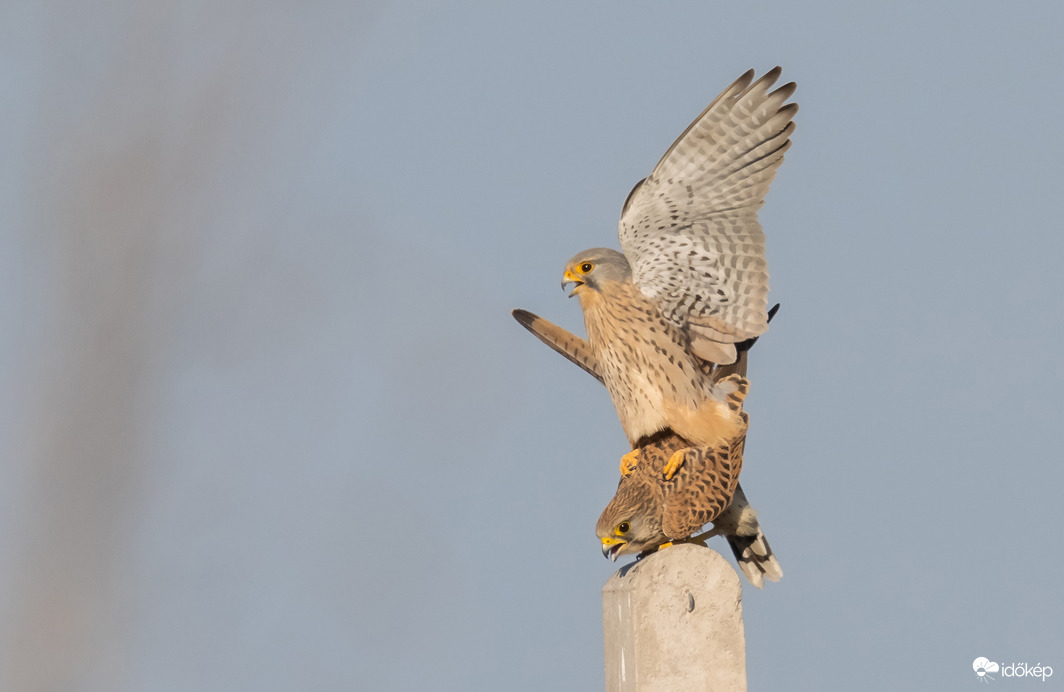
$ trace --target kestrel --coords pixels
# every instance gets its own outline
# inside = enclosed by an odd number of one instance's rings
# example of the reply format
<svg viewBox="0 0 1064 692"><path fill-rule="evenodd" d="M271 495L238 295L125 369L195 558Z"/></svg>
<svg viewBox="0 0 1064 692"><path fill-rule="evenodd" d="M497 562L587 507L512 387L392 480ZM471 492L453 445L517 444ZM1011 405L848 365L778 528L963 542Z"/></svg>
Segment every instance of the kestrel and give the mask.
<svg viewBox="0 0 1064 692"><path fill-rule="evenodd" d="M797 87L792 82L770 92L781 71L776 67L754 83L751 70L730 85L678 138L646 179L636 185L623 206L619 228L621 252L599 247L576 254L566 265L562 285L576 284L570 295L580 297L593 367L606 385L631 446L667 428L699 447L711 447L734 438L743 425L724 400L735 387L727 382L719 386L704 365L735 362L736 344L756 337L766 330L768 276L764 254L764 236L756 214L790 143L796 104L784 104Z"/></svg>
<svg viewBox="0 0 1064 692"><path fill-rule="evenodd" d="M782 569L760 526L756 511L750 505L740 484L736 484L731 500L724 511L714 518L706 519L715 525L710 535L724 535L742 572L755 587L762 588L765 578L777 582L782 576ZM588 342L557 325L528 311L518 309L513 311L514 317L540 340L601 382L603 378L597 371L597 365ZM693 447L691 443L667 430L648 440L643 445L656 445L653 459L643 459L646 469L656 468L655 459L671 459L675 453ZM709 363L701 364L706 376L716 379L723 379L733 375L745 376L747 369L748 351L756 339L737 344L738 357L733 364L715 367ZM622 467L632 471L629 460L622 460ZM779 306L768 312L767 322L771 320ZM698 453L710 453L712 449L702 448ZM701 540L705 540L709 535L702 535Z"/></svg>
<svg viewBox="0 0 1064 692"><path fill-rule="evenodd" d="M734 438L711 448L683 447L687 442L672 433L659 436L642 446L638 465L620 480L616 493L599 518L596 529L604 555L615 561L619 555L648 553L677 541L689 538L705 525L714 520L729 506L736 489L741 468L747 414L740 409L746 394L746 383L743 379L735 392L729 396L729 405L744 422L744 429ZM741 380L736 374L729 377Z"/></svg>

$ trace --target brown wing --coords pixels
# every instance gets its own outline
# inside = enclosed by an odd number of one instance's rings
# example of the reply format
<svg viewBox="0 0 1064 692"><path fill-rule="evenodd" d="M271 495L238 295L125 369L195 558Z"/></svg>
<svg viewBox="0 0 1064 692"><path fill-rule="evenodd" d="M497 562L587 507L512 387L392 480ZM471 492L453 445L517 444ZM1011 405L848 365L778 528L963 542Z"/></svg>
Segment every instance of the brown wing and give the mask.
<svg viewBox="0 0 1064 692"><path fill-rule="evenodd" d="M671 539L685 538L697 532L706 524L715 520L730 504L735 493L742 466L745 434L727 443L711 448L686 448L684 463L670 481L666 481L665 502L662 523L663 532Z"/></svg>
<svg viewBox="0 0 1064 692"><path fill-rule="evenodd" d="M515 319L545 344L597 379L602 382L602 378L598 371L597 362L587 341L575 335L561 327L528 311L521 309L516 309L511 312Z"/></svg>
<svg viewBox="0 0 1064 692"><path fill-rule="evenodd" d="M597 370L597 362L587 341L542 317L523 309L513 309L512 314L517 321L548 346L601 382L603 381ZM731 374L746 375L748 357L747 353L757 340L757 337L736 345L738 353L737 359L734 363L721 366L704 362L700 365L718 381ZM768 312L766 321L770 323L781 305L777 304Z"/></svg>

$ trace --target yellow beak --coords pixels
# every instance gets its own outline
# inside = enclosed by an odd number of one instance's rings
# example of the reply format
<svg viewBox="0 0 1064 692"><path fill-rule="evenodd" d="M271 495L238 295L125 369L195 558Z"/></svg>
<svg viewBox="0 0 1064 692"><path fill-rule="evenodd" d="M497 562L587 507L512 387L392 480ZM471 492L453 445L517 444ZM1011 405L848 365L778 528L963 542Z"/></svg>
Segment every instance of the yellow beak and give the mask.
<svg viewBox="0 0 1064 692"><path fill-rule="evenodd" d="M572 297L577 294L580 289L583 288L585 282L579 278L571 271L567 269L563 275L562 288L564 291L571 282L577 284L567 296Z"/></svg>
<svg viewBox="0 0 1064 692"><path fill-rule="evenodd" d="M608 558L612 561L616 561L618 555L625 545L627 545L627 541L620 538L607 536L601 538L603 556Z"/></svg>

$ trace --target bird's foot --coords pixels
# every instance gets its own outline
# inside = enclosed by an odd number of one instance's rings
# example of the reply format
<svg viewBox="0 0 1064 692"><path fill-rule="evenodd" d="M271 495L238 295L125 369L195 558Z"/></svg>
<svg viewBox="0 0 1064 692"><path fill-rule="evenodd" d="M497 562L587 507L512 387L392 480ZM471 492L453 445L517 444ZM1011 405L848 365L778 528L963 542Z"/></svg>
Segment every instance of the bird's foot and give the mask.
<svg viewBox="0 0 1064 692"><path fill-rule="evenodd" d="M623 478L630 475L638 464L641 450L639 449L635 449L621 457L620 464L620 472Z"/></svg>
<svg viewBox="0 0 1064 692"><path fill-rule="evenodd" d="M682 449L675 452L666 463L662 470L663 475L665 480L671 480L675 473L680 469L684 462L686 457L686 449Z"/></svg>

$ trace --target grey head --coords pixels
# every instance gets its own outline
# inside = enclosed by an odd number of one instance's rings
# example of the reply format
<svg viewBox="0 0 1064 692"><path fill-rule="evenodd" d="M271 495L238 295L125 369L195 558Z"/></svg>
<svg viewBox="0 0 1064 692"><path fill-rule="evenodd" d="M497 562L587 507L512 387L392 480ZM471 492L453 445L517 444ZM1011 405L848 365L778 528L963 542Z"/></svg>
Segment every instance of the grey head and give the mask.
<svg viewBox="0 0 1064 692"><path fill-rule="evenodd" d="M605 284L616 281L631 282L631 269L628 261L622 253L609 248L592 248L576 254L566 264L563 276L562 287L564 291L569 283L577 284L570 293L570 297L584 290L601 291Z"/></svg>

